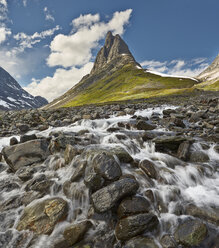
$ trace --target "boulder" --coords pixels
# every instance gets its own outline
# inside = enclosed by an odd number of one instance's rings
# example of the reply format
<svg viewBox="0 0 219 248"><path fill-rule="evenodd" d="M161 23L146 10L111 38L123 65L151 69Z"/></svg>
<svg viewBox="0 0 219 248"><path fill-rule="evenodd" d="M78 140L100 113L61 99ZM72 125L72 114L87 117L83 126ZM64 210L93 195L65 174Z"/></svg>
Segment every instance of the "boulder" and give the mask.
<svg viewBox="0 0 219 248"><path fill-rule="evenodd" d="M71 145L67 144L66 147L66 148L64 152L64 156L65 162L66 164L70 163L73 159L78 153L78 149L75 147Z"/></svg>
<svg viewBox="0 0 219 248"><path fill-rule="evenodd" d="M61 198L56 197L58 198L52 198L41 201L29 206L25 207L20 219L17 225L17 229L18 231L27 230L27 229L34 232L39 235L42 234L50 234L53 230L56 224L57 223L65 219L68 213L68 206L66 201Z"/></svg>
<svg viewBox="0 0 219 248"><path fill-rule="evenodd" d="M178 149L177 152L177 157L182 160L187 161L189 159L189 155L190 143L189 141L184 141L184 142L180 144Z"/></svg>
<svg viewBox="0 0 219 248"><path fill-rule="evenodd" d="M20 138L20 143L24 143L28 141L35 140L37 139L37 136L34 134L30 135L22 135Z"/></svg>
<svg viewBox="0 0 219 248"><path fill-rule="evenodd" d="M139 130L143 130L147 131L148 130L152 130L156 129L156 126L149 123L145 121L141 120L139 120L136 125L136 128Z"/></svg>
<svg viewBox="0 0 219 248"><path fill-rule="evenodd" d="M179 224L179 225L175 232L174 236L177 242L183 245L188 246L199 246L203 240L207 237L207 228L205 224L201 221L198 219L188 219L183 222L184 223Z"/></svg>
<svg viewBox="0 0 219 248"><path fill-rule="evenodd" d="M92 166L93 166L96 173L102 176L105 180L114 181L118 179L122 174L122 172L120 166L113 156L105 153L104 152L96 155L92 160Z"/></svg>
<svg viewBox="0 0 219 248"><path fill-rule="evenodd" d="M82 240L85 234L92 225L92 223L90 221L86 220L81 222L80 222L76 224L73 224L67 227L64 231L63 235L66 241L68 242L69 246L71 246L78 242Z"/></svg>
<svg viewBox="0 0 219 248"><path fill-rule="evenodd" d="M8 164L13 171L17 171L20 168L24 166L28 166L33 164L36 163L44 161L49 155L48 146L48 141L45 139L37 139L39 140L35 140L20 144L9 147L7 147L3 148L2 152L5 159Z"/></svg>
<svg viewBox="0 0 219 248"><path fill-rule="evenodd" d="M85 169L87 165L87 161L81 161L80 164L78 164L74 171L72 176L71 177L71 181L74 182L78 181L81 177L83 177L85 173Z"/></svg>
<svg viewBox="0 0 219 248"><path fill-rule="evenodd" d="M158 178L158 174L155 168L156 167L153 162L150 161L146 159L142 161L141 161L139 165L139 169L140 168L151 178L156 179Z"/></svg>
<svg viewBox="0 0 219 248"><path fill-rule="evenodd" d="M135 194L138 189L139 185L138 185L137 181L131 178L124 178L109 185L101 189L96 192L91 196L93 204L94 207L97 212L104 212L112 208L116 203L119 200L126 196L130 195Z"/></svg>
<svg viewBox="0 0 219 248"><path fill-rule="evenodd" d="M133 197L129 197L123 200L122 201L119 206L117 210L117 214L119 218L128 217L126 216L134 215L142 213L146 213L149 212L150 208L150 204L148 200L146 198L139 196L131 196Z"/></svg>
<svg viewBox="0 0 219 248"><path fill-rule="evenodd" d="M157 216L151 213L144 213L146 214L141 214L130 216L126 218L120 219L116 226L115 231L116 236L119 240L124 241L134 237L143 233L144 232L148 232L152 231L158 226L159 222Z"/></svg>
<svg viewBox="0 0 219 248"><path fill-rule="evenodd" d="M19 143L16 137L12 137L10 140L10 146L11 146L15 145Z"/></svg>
<svg viewBox="0 0 219 248"><path fill-rule="evenodd" d="M219 211L209 208L203 208L196 206L193 204L188 204L190 205L186 206L185 212L187 215L191 215L191 216L199 218L212 223L218 226L219 224Z"/></svg>
<svg viewBox="0 0 219 248"><path fill-rule="evenodd" d="M182 143L187 140L185 137L179 136L162 136L160 137L156 137L156 138L152 140L155 144L155 147L157 151L162 152L172 152L176 153L181 143Z"/></svg>
<svg viewBox="0 0 219 248"><path fill-rule="evenodd" d="M198 162L205 163L203 162L208 162L209 160L209 158L207 154L202 151L193 151L192 153L191 151L190 157L190 161L194 163Z"/></svg>
<svg viewBox="0 0 219 248"><path fill-rule="evenodd" d="M168 234L166 234L161 238L160 242L162 246L162 248L177 248L177 246L176 242L173 237Z"/></svg>

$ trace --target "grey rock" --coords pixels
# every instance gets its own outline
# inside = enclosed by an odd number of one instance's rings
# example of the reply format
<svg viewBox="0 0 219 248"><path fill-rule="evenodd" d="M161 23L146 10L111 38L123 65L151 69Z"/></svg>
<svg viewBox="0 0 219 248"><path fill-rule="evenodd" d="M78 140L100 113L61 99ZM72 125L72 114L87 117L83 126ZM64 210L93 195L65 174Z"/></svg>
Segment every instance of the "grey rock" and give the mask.
<svg viewBox="0 0 219 248"><path fill-rule="evenodd" d="M42 162L43 161L47 158L49 154L48 147L48 141L45 139L41 139L39 140L35 140L20 144L9 147L5 147L2 151L4 157L6 161L12 170L15 171L24 166L28 166L38 162Z"/></svg>
<svg viewBox="0 0 219 248"><path fill-rule="evenodd" d="M117 202L119 200L126 196L135 194L138 189L139 186L136 180L129 178L124 178L109 185L101 189L94 193L91 197L94 207L97 212L104 212L112 208Z"/></svg>
<svg viewBox="0 0 219 248"><path fill-rule="evenodd" d="M134 237L144 232L148 232L152 231L157 227L159 223L158 219L156 215L149 213L145 213L147 214L142 214L130 216L122 219L117 223L115 231L116 237L120 240L124 241Z"/></svg>

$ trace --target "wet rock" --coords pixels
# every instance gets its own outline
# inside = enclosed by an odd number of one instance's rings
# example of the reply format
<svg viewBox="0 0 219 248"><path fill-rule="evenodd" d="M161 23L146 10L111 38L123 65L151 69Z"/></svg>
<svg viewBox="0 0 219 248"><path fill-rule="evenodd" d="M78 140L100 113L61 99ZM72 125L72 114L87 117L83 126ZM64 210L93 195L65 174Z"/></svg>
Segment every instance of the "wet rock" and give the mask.
<svg viewBox="0 0 219 248"><path fill-rule="evenodd" d="M145 159L146 160L141 161L139 165L139 169L140 168L151 178L156 179L158 178L158 174L155 168L155 167L154 163L150 161Z"/></svg>
<svg viewBox="0 0 219 248"><path fill-rule="evenodd" d="M219 145L216 145L214 148L214 149L218 154L219 152Z"/></svg>
<svg viewBox="0 0 219 248"><path fill-rule="evenodd" d="M29 192L25 192L21 198L22 204L23 205L27 206L29 204L35 200L38 199L42 198L44 195L45 194L41 192L31 191L27 191Z"/></svg>
<svg viewBox="0 0 219 248"><path fill-rule="evenodd" d="M122 172L120 166L112 155L109 155L103 152L104 153L100 153L95 156L92 161L92 165L94 168L95 172L99 175L101 175L105 180L114 181L118 179L122 174Z"/></svg>
<svg viewBox="0 0 219 248"><path fill-rule="evenodd" d="M117 156L121 163L131 163L133 160L132 156L123 148L121 147L116 147L112 149L111 153Z"/></svg>
<svg viewBox="0 0 219 248"><path fill-rule="evenodd" d="M76 142L75 141L75 134L73 133L66 133L68 134L63 133L59 133L57 137L51 140L50 144L49 145L49 149L52 154L59 152L62 150L65 150L67 145L71 145L74 146Z"/></svg>
<svg viewBox="0 0 219 248"><path fill-rule="evenodd" d="M37 139L37 136L34 134L30 135L22 135L20 138L20 143L24 143L28 141L35 140Z"/></svg>
<svg viewBox="0 0 219 248"><path fill-rule="evenodd" d="M16 171L16 175L23 181L25 182L26 181L30 180L32 177L35 171L33 168L27 167L22 167Z"/></svg>
<svg viewBox="0 0 219 248"><path fill-rule="evenodd" d="M69 246L71 246L78 242L82 240L85 234L89 229L92 225L90 221L86 220L81 222L80 222L76 224L73 224L67 227L64 231L63 235L66 241L68 242Z"/></svg>
<svg viewBox="0 0 219 248"><path fill-rule="evenodd" d="M163 248L177 248L177 246L176 242L173 237L168 234L167 234L162 237L160 242Z"/></svg>
<svg viewBox="0 0 219 248"><path fill-rule="evenodd" d="M186 208L185 213L188 215L190 215L204 220L212 223L216 225L219 225L219 212L218 210L214 211L214 209L207 208L203 208L196 206L193 204L189 204Z"/></svg>
<svg viewBox="0 0 219 248"><path fill-rule="evenodd" d="M104 183L104 181L103 177L99 174L97 174L92 165L90 165L86 167L85 171L84 182L87 187L93 192L94 192L102 187Z"/></svg>
<svg viewBox="0 0 219 248"><path fill-rule="evenodd" d="M126 243L123 247L126 248L159 248L159 247L152 238L146 237L135 237L137 238L133 238Z"/></svg>
<svg viewBox="0 0 219 248"><path fill-rule="evenodd" d="M1 180L0 183L0 191L9 192L16 189L20 188L19 184L13 180L11 179L4 179L6 180Z"/></svg>
<svg viewBox="0 0 219 248"><path fill-rule="evenodd" d="M149 130L153 130L157 127L156 126L149 123L145 121L141 120L137 122L136 127L138 130L145 130L145 131Z"/></svg>
<svg viewBox="0 0 219 248"><path fill-rule="evenodd" d="M176 153L179 147L182 142L186 141L186 138L181 136L160 136L162 137L158 137L154 139L153 140L154 144L155 142L155 147L157 151L162 152L172 152Z"/></svg>
<svg viewBox="0 0 219 248"><path fill-rule="evenodd" d="M177 157L182 160L187 161L189 159L189 155L190 143L189 141L186 141L180 144L178 149L177 152Z"/></svg>
<svg viewBox="0 0 219 248"><path fill-rule="evenodd" d="M15 145L19 143L16 137L12 137L10 140L10 146L11 146Z"/></svg>
<svg viewBox="0 0 219 248"><path fill-rule="evenodd" d="M3 148L2 152L6 161L12 170L15 171L24 166L28 166L38 162L42 162L43 161L47 158L49 154L48 149L48 143L46 139L38 139L40 140L36 140L30 141L25 143Z"/></svg>
<svg viewBox="0 0 219 248"><path fill-rule="evenodd" d="M175 232L174 236L177 242L183 245L188 246L199 246L202 241L206 238L207 234L207 228L205 224L201 221L197 219L187 219L181 224L180 224Z"/></svg>
<svg viewBox="0 0 219 248"><path fill-rule="evenodd" d="M183 128L187 127L186 126L183 121L182 119L178 118L174 118L173 124L174 122L175 126Z"/></svg>
<svg viewBox="0 0 219 248"><path fill-rule="evenodd" d="M150 204L148 200L143 197L139 196L132 196L134 197L129 197L123 200L122 201L119 206L117 210L117 214L119 218L127 217L128 216L142 213L146 213L149 212L150 208Z"/></svg>
<svg viewBox="0 0 219 248"><path fill-rule="evenodd" d="M65 163L67 164L71 162L76 155L78 154L78 150L77 148L72 146L72 145L67 144L66 147L64 154Z"/></svg>
<svg viewBox="0 0 219 248"><path fill-rule="evenodd" d="M78 181L81 177L83 177L85 173L85 169L87 165L87 161L81 161L80 164L76 165L78 166L76 167L74 172L71 178L71 181L74 182Z"/></svg>
<svg viewBox="0 0 219 248"><path fill-rule="evenodd" d="M115 230L116 237L120 240L124 241L134 237L144 232L148 232L152 231L158 226L159 222L157 216L153 214L149 213L145 214L142 214L130 216L126 218L121 219L117 224Z"/></svg>
<svg viewBox="0 0 219 248"><path fill-rule="evenodd" d="M16 125L17 127L20 131L20 132L24 133L29 131L30 127L28 126L30 125L19 123Z"/></svg>
<svg viewBox="0 0 219 248"><path fill-rule="evenodd" d="M48 192L50 188L53 184L54 183L53 181L48 179L44 174L41 174L37 176L30 180L27 184L25 188L26 191L32 190L46 193Z"/></svg>
<svg viewBox="0 0 219 248"><path fill-rule="evenodd" d="M25 208L21 217L18 223L17 228L18 231L27 230L27 229L36 233L37 234L50 234L53 230L56 224L60 221L65 219L67 215L68 211L68 206L66 201L65 201L61 198L51 198L36 203L33 205L25 207Z"/></svg>
<svg viewBox="0 0 219 248"><path fill-rule="evenodd" d="M198 162L203 162L201 163L205 162L208 162L209 160L209 158L207 154L201 151L193 151L192 153L191 151L190 157L190 161L195 163Z"/></svg>
<svg viewBox="0 0 219 248"><path fill-rule="evenodd" d="M135 194L139 186L136 180L129 178L125 178L108 185L108 186L101 189L96 192L91 196L94 207L97 212L104 212L110 209L115 205L117 201L126 196L130 195Z"/></svg>

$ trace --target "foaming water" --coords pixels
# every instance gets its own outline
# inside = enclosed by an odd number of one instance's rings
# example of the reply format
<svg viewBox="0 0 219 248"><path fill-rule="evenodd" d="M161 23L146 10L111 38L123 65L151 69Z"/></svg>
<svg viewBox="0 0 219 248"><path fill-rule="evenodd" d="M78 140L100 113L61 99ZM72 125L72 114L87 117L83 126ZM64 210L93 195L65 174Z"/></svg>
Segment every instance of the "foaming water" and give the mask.
<svg viewBox="0 0 219 248"><path fill-rule="evenodd" d="M210 160L207 164L203 163L186 163L170 155L155 151L155 144L151 142L143 142L141 138L142 131L122 128L112 133L107 129L112 128L117 128L119 123L126 123L131 121L131 115L125 116L112 116L108 119L92 120L82 120L68 126L55 128L50 127L49 129L41 132L35 131L28 132L29 134L34 133L39 136L47 137L50 132L71 132L76 133L82 130L88 130L96 139L101 148L111 149L117 147L123 147L135 160L140 161L146 159L154 163L155 168L159 175L157 179L152 179L146 176L141 169L135 168L128 164L121 164L123 174L130 174L135 176L140 185L138 193L147 197L146 191L151 191L154 198L154 212L158 215L161 226L161 233L174 229L178 222L178 220L187 217L177 212L185 203L194 203L198 206L206 208L219 208L219 174L218 170L219 158L219 154L214 150L215 144L210 144L207 150L204 150L199 142L195 142L191 149L201 151L209 156ZM58 223L50 236L45 235L41 235L30 247L34 248L51 247L54 240L59 237L70 223L76 223L87 218L88 212L91 206L89 199L89 192L83 181L77 182L70 182L71 177L75 170L73 162L66 166L62 166L64 160L61 154L53 156L46 162L42 166L47 169L35 173L34 178L43 173L54 182L47 194L43 198L35 200L28 205L32 205L40 201L53 197L60 197L67 201L69 206L68 216L65 222ZM159 108L142 110L136 111L135 115L150 118L154 112L161 117L164 109L170 108L175 109L175 107L165 106ZM1 201L25 193L25 183L21 188L12 190L7 192L2 188L0 194ZM0 181L4 180L19 181L17 176L4 171L0 173ZM24 206L20 206L12 210L16 217L13 232L21 215ZM106 223L102 221L95 221L94 225L96 229L104 229ZM0 139L0 149L9 144L10 137ZM153 132L165 131L166 130L158 126ZM4 229L4 225L0 225L2 232L6 232L7 228ZM30 243L28 238L26 244ZM90 233L95 232L93 229Z"/></svg>

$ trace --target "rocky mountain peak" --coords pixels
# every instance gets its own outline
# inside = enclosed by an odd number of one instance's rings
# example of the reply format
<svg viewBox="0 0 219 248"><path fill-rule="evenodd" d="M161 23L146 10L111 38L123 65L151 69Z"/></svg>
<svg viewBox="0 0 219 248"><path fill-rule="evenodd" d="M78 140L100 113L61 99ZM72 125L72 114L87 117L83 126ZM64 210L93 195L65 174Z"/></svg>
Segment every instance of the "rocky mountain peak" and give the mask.
<svg viewBox="0 0 219 248"><path fill-rule="evenodd" d="M137 63L131 53L127 45L123 40L118 34L114 36L111 31L109 31L106 36L105 43L98 53L92 70L91 69L91 74L97 73L98 72L102 69L109 63L115 60L117 60L115 65L116 66L117 62L121 64L122 60L124 60L124 64L131 63L137 64ZM125 61L123 58L121 57L125 57ZM122 58L119 60L117 58Z"/></svg>

